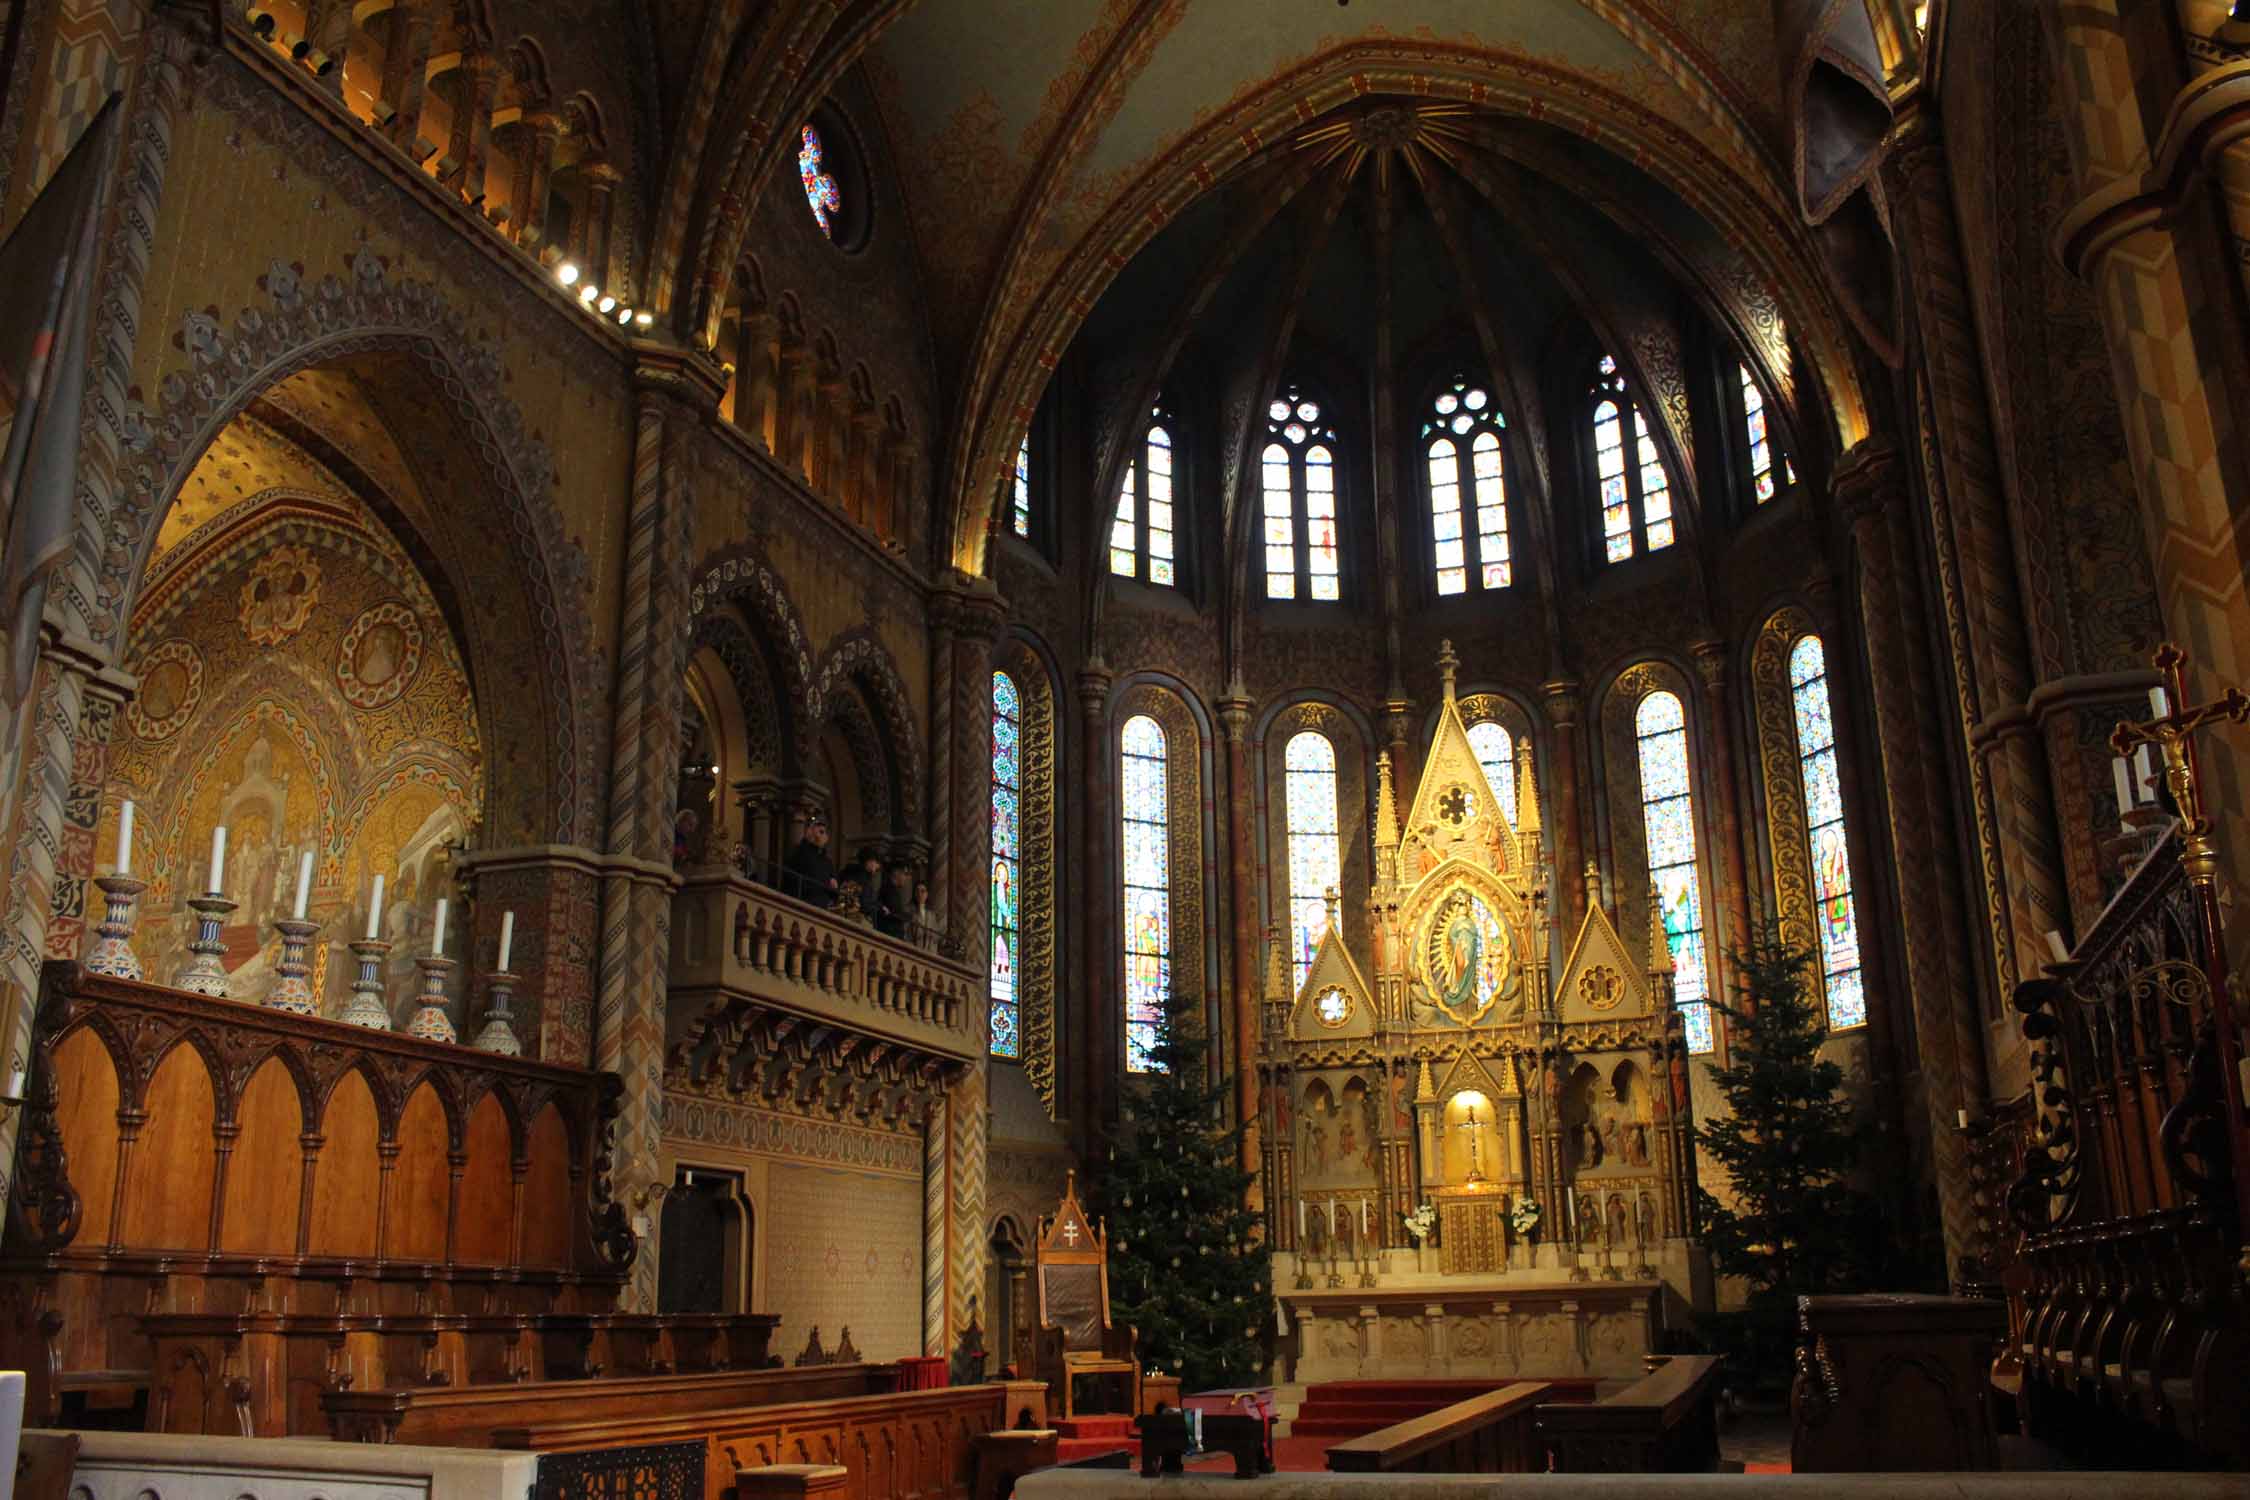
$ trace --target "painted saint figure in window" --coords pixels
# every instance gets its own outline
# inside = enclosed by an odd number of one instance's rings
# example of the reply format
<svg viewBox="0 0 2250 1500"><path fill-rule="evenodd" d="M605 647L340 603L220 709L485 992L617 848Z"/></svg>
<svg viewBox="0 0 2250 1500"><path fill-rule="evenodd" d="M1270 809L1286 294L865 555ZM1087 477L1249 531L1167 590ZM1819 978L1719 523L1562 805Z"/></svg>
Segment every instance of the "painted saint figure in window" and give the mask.
<svg viewBox="0 0 2250 1500"><path fill-rule="evenodd" d="M1512 562L1506 500L1505 463L1502 439L1506 421L1486 389L1459 376L1437 395L1422 425L1428 476L1434 566L1438 593L1445 595L1464 593L1473 577L1481 589L1502 589L1512 584ZM1474 508L1473 518L1463 517L1464 496Z"/></svg>
<svg viewBox="0 0 2250 1500"><path fill-rule="evenodd" d="M1335 433L1323 423L1321 407L1291 386L1269 404L1267 441L1261 456L1263 530L1267 599L1339 599Z"/></svg>
<svg viewBox="0 0 2250 1500"><path fill-rule="evenodd" d="M1340 840L1335 749L1325 735L1309 730L1293 735L1285 749L1285 812L1287 827L1293 987L1301 989L1311 965L1314 952L1328 924L1327 892L1340 887Z"/></svg>
<svg viewBox="0 0 2250 1500"><path fill-rule="evenodd" d="M1150 584L1176 585L1174 523L1174 451L1168 422L1161 408L1156 408L1135 460L1129 464L1120 486L1110 540L1111 572L1124 577L1143 576Z"/></svg>
<svg viewBox="0 0 2250 1500"><path fill-rule="evenodd" d="M1715 1051L1715 1031L1710 1005L1697 859L1697 841L1684 707L1675 693L1660 691L1646 695L1636 710L1636 733L1650 897L1660 912L1675 967L1675 997L1691 1053Z"/></svg>
<svg viewBox="0 0 2250 1500"><path fill-rule="evenodd" d="M1485 773L1488 785L1499 802L1511 827L1515 827L1517 818L1516 751L1512 735L1502 724L1487 720L1470 725L1466 733L1472 749Z"/></svg>
<svg viewBox="0 0 2250 1500"><path fill-rule="evenodd" d="M1630 558L1638 550L1653 552L1670 546L1675 536L1667 473L1640 406L1629 394L1615 360L1604 354L1591 389L1593 449L1600 507L1605 560L1613 563ZM1625 433L1629 425L1633 445L1628 452Z"/></svg>
<svg viewBox="0 0 2250 1500"><path fill-rule="evenodd" d="M1120 757L1126 1065L1129 1072L1155 1071L1153 1052L1171 991L1168 781L1167 746L1164 731L1153 718L1142 714L1126 721L1121 736Z"/></svg>
<svg viewBox="0 0 2250 1500"><path fill-rule="evenodd" d="M991 1053L1000 1058L1020 1057L1020 1032L1018 883L1020 872L1020 697L1011 676L996 670L992 675L992 738L990 936L989 986Z"/></svg>
<svg viewBox="0 0 2250 1500"><path fill-rule="evenodd" d="M836 177L823 167L824 145L816 128L808 122L802 129L798 162L803 190L812 213L823 234L833 236L835 220L843 208L842 191Z"/></svg>
<svg viewBox="0 0 2250 1500"><path fill-rule="evenodd" d="M1817 635L1806 635L1791 649L1789 668L1799 764L1808 833L1828 1018L1832 1030L1864 1025L1867 1019L1858 933L1823 644Z"/></svg>

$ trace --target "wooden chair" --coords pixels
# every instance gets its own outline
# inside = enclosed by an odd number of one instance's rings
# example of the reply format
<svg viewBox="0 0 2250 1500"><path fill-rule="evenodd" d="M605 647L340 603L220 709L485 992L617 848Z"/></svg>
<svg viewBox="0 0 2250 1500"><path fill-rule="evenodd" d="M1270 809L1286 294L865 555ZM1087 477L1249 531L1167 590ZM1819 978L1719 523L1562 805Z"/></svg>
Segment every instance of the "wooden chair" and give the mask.
<svg viewBox="0 0 2250 1500"><path fill-rule="evenodd" d="M1097 1388L1114 1388L1109 1411L1129 1418L1137 1413L1140 1405L1140 1372L1135 1356L1136 1330L1111 1325L1105 1228L1089 1223L1075 1192L1075 1171L1067 1176L1065 1193L1054 1215L1042 1221L1036 1240L1034 1275L1037 1287L1039 1323L1035 1338L1034 1374L1059 1396L1062 1418L1075 1417L1076 1381L1089 1378Z"/></svg>

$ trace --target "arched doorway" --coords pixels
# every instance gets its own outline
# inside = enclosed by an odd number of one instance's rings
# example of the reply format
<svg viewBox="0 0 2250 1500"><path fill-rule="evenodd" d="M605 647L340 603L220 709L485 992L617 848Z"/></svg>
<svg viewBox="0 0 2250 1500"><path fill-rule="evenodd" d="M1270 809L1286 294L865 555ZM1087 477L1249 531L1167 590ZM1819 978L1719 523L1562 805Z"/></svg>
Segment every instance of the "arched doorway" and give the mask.
<svg viewBox="0 0 2250 1500"><path fill-rule="evenodd" d="M682 1167L663 1205L659 1243L664 1247L659 1266L658 1311L666 1313L719 1313L743 1311L750 1279L753 1209L743 1195L739 1174Z"/></svg>

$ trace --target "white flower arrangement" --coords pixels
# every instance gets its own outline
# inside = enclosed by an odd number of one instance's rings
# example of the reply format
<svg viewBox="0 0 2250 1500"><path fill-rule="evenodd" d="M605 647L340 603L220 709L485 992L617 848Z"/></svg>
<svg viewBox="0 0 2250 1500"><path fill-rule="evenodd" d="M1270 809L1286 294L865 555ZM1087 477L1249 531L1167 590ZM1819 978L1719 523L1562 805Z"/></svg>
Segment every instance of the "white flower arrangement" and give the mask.
<svg viewBox="0 0 2250 1500"><path fill-rule="evenodd" d="M1526 1196L1515 1200L1511 1213L1511 1225L1517 1237L1528 1237L1535 1231L1541 1220L1543 1211L1539 1203L1533 1198Z"/></svg>
<svg viewBox="0 0 2250 1500"><path fill-rule="evenodd" d="M1437 1216L1434 1206L1425 1200L1412 1213L1402 1214L1402 1221L1405 1229L1419 1245L1426 1239L1435 1227Z"/></svg>

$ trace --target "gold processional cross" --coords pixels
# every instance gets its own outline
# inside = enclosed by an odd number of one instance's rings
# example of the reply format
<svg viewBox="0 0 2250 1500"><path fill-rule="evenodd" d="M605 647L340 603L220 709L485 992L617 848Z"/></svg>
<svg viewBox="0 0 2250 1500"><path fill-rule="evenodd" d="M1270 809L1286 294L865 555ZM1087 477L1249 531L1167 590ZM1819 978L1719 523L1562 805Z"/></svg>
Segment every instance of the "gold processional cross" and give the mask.
<svg viewBox="0 0 2250 1500"><path fill-rule="evenodd" d="M2151 661L2164 678L2171 711L2143 723L2120 721L2109 742L2114 754L2129 757L2140 744L2155 745L2164 758L2165 782L2176 806L2181 827L2182 860L2202 925L2206 980L2219 1059L2226 1125L2232 1148L2234 1184L2237 1204L2250 1209L2250 1135L2246 1135L2241 1047L2232 1005L2217 888L2218 853L2204 796L2194 733L2223 719L2238 724L2250 722L2250 694L2231 686L2216 700L2198 705L2190 703L2185 680L2186 653L2169 641L2158 648ZM2250 1273L2250 1246L2244 1252L2245 1271Z"/></svg>
<svg viewBox="0 0 2250 1500"><path fill-rule="evenodd" d="M1467 1118L1453 1128L1467 1131L1471 1157L1467 1182L1472 1184L1485 1180L1481 1168L1481 1144L1477 1129L1479 1122L1475 1107L1472 1103L1468 1109Z"/></svg>

